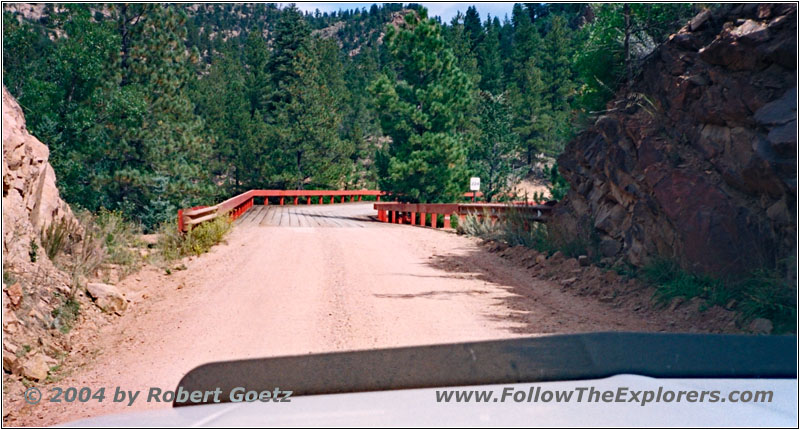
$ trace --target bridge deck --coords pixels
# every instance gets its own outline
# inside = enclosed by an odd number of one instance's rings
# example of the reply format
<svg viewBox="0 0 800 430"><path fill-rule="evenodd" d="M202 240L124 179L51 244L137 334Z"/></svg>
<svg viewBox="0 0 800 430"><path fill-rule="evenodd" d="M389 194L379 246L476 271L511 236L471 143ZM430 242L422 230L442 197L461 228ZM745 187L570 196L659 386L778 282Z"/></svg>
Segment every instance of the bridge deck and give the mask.
<svg viewBox="0 0 800 430"><path fill-rule="evenodd" d="M281 206L275 205L265 206L255 205L234 222L236 226L249 227L268 227L272 226L297 227L346 228L359 228L381 226L381 224L373 221L376 215L372 202L367 203L350 203L326 205L287 205Z"/></svg>

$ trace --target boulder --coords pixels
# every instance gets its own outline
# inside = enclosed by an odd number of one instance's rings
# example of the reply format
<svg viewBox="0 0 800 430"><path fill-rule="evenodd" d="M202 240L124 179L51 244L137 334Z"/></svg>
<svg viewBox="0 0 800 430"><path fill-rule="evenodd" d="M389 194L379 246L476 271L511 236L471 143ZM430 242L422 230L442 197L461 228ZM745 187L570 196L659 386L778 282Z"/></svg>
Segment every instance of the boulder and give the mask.
<svg viewBox="0 0 800 430"><path fill-rule="evenodd" d="M19 282L16 282L6 288L6 293L8 296L10 303L12 307L18 307L23 297L23 291L21 286Z"/></svg>
<svg viewBox="0 0 800 430"><path fill-rule="evenodd" d="M13 373L20 375L32 380L41 381L45 380L49 373L51 360L49 360L42 353L37 353L30 356L24 357L16 360L12 369Z"/></svg>
<svg viewBox="0 0 800 430"><path fill-rule="evenodd" d="M3 365L3 369L8 372L12 372L16 365L17 358L14 352L3 349L2 358Z"/></svg>
<svg viewBox="0 0 800 430"><path fill-rule="evenodd" d="M121 314L127 307L127 301L118 289L114 286L102 283L89 283L86 288L88 294L94 301L96 305L106 313L112 313Z"/></svg>
<svg viewBox="0 0 800 430"><path fill-rule="evenodd" d="M768 334L772 333L773 329L773 324L770 320L763 318L755 318L749 325L749 329L752 333L757 334Z"/></svg>

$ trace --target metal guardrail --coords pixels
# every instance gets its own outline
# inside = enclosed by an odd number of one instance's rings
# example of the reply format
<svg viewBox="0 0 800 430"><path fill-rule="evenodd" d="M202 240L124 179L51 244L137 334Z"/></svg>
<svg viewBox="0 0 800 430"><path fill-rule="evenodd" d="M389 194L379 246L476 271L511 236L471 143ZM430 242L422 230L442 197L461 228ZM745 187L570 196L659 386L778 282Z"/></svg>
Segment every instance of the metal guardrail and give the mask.
<svg viewBox="0 0 800 430"><path fill-rule="evenodd" d="M545 222L553 209L551 205L526 202L515 202L507 204L496 203L438 204L388 203L375 203L373 207L378 213L377 217L379 221L384 222L424 226L429 225L434 228L438 227L438 215L443 215L442 227L448 230L451 226L451 215L456 214L461 222L465 221L466 216L471 215L481 218L486 217L496 220L505 216L512 211L530 221ZM430 214L430 221L427 220Z"/></svg>

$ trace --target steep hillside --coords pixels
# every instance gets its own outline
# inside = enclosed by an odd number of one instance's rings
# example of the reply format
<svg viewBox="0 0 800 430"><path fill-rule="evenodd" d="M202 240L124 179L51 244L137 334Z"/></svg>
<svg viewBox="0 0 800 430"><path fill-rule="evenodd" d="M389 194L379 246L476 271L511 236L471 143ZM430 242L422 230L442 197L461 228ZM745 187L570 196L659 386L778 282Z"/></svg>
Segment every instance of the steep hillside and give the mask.
<svg viewBox="0 0 800 430"><path fill-rule="evenodd" d="M68 347L67 341L58 331L64 323L62 310L70 291L70 277L55 267L48 257L39 234L53 223L65 222L78 225L70 208L59 196L54 171L48 160L49 152L46 146L26 131L24 117L17 101L3 88L3 369L34 381L46 378L49 370Z"/></svg>
<svg viewBox="0 0 800 430"><path fill-rule="evenodd" d="M70 292L69 277L52 264L42 245L39 233L52 224L61 221L77 223L68 205L60 199L54 171L48 161L49 153L47 146L28 133L22 111L16 101L4 87L2 96L3 194L3 291L3 365L5 369L32 379L43 379L61 349L57 328L58 322L52 311L61 305L63 300Z"/></svg>
<svg viewBox="0 0 800 430"><path fill-rule="evenodd" d="M621 91L594 125L570 142L558 161L562 175L567 178L573 188L558 208L559 226L574 235L593 231L597 254L611 261L625 261L639 267L659 258L676 261L686 269L707 274L745 273L760 268L774 269L782 263L792 267L796 249L796 47L796 5L785 4L726 5L699 14L653 53L631 88Z"/></svg>

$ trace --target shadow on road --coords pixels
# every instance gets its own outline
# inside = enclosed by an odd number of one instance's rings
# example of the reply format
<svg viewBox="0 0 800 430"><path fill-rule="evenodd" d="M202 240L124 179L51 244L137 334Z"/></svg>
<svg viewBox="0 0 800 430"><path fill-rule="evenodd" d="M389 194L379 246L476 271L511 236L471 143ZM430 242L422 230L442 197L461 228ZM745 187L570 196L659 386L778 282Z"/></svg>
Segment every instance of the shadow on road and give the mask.
<svg viewBox="0 0 800 430"><path fill-rule="evenodd" d="M488 317L500 321L511 320L521 325L511 330L516 333L569 333L603 331L679 332L702 333L739 333L733 313L718 307L704 309L696 301L676 302L666 306L653 301L653 288L635 280L619 276L614 272L594 267L577 267L577 262L565 259L560 262L536 264L534 251L523 249L513 250L505 257L478 246L460 254L435 255L426 263L431 267L458 276L466 276L497 286L510 294L497 300L511 312L509 314L495 312Z"/></svg>
<svg viewBox="0 0 800 430"><path fill-rule="evenodd" d="M461 296L473 296L484 295L488 293L487 291L473 290L460 291L446 290L440 291L428 291L420 293L410 294L374 294L374 296L378 298L401 299L426 298L441 298L446 299L447 297L460 295Z"/></svg>

